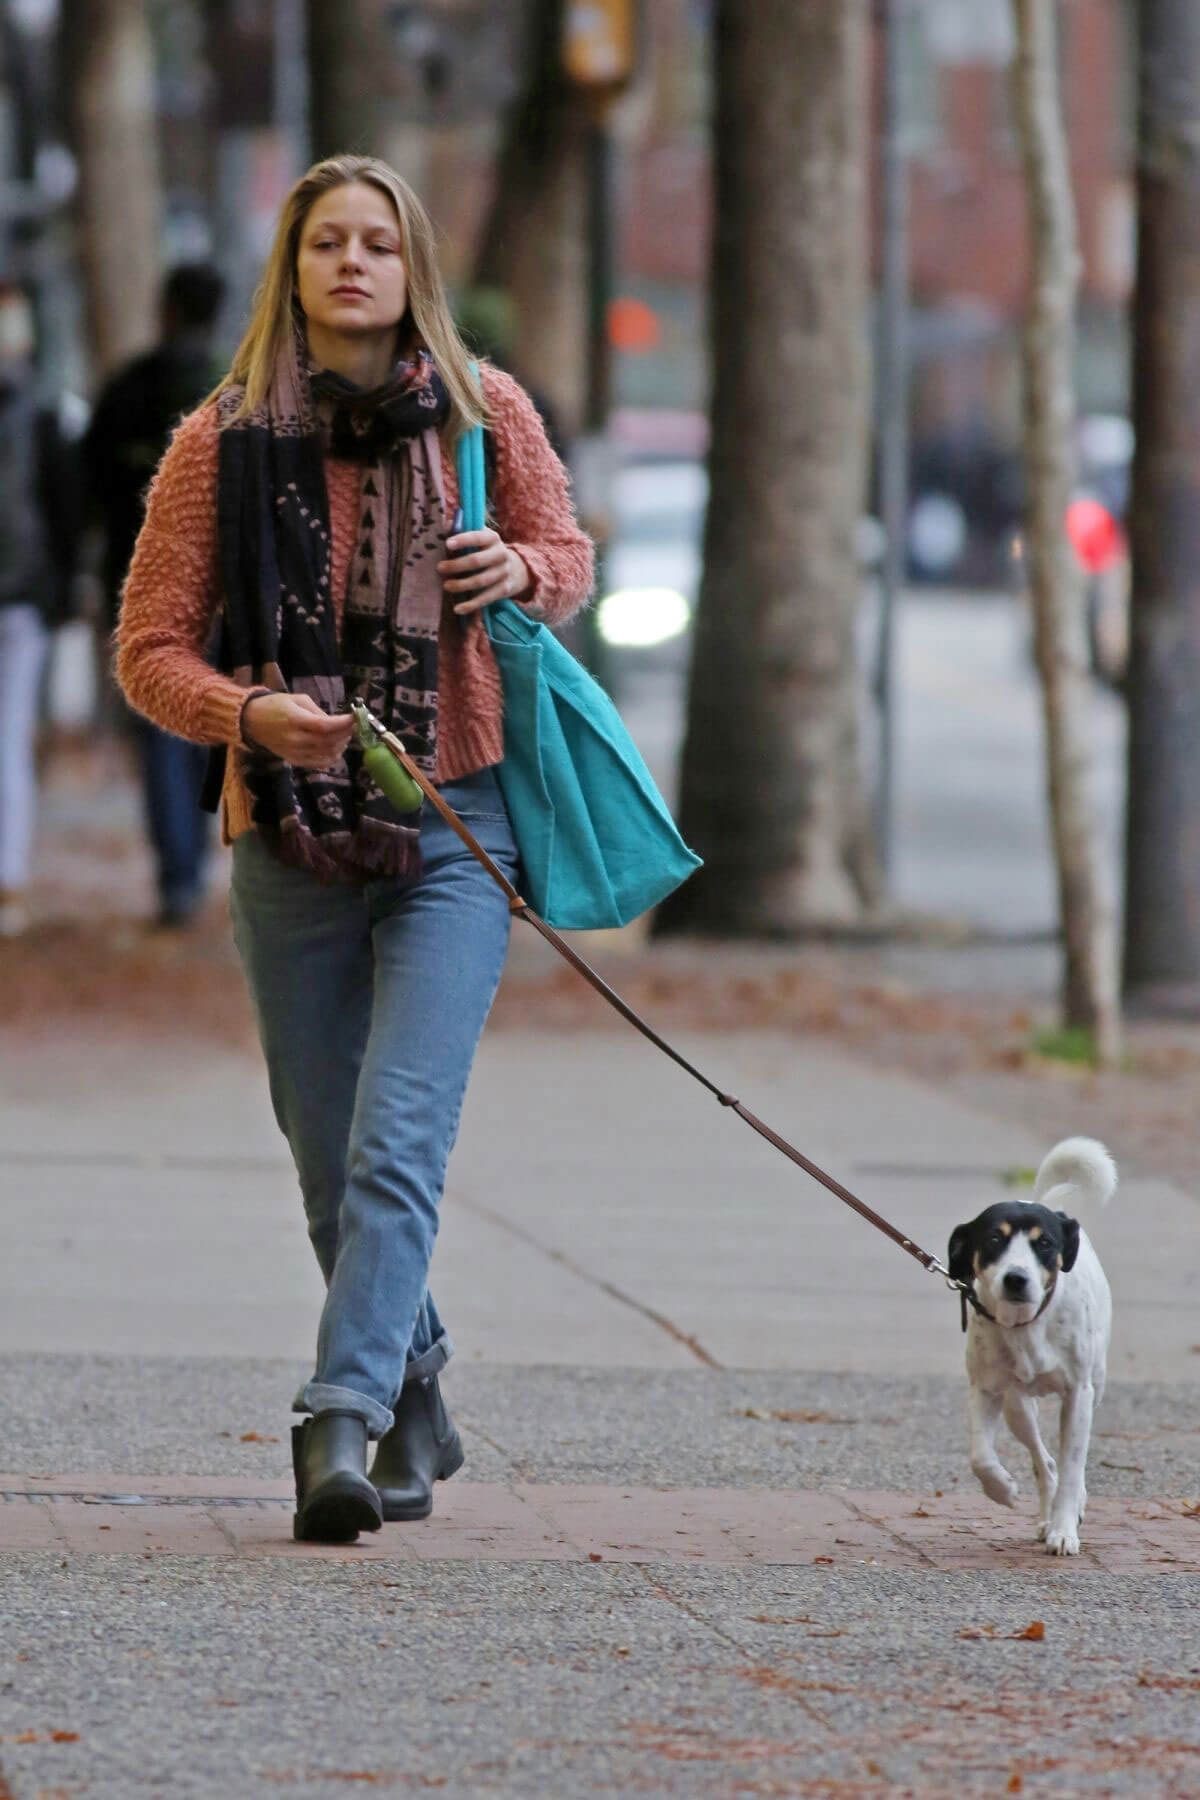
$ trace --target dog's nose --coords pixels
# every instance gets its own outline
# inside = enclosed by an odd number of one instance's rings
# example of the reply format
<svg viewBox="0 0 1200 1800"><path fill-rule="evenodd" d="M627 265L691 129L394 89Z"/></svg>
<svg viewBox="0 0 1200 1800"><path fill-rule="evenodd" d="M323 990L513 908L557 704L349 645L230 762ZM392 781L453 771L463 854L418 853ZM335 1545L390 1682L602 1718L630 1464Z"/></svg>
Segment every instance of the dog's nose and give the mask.
<svg viewBox="0 0 1200 1800"><path fill-rule="evenodd" d="M1006 1295L1015 1299L1023 1297L1028 1289L1028 1279L1025 1273L1018 1270L1011 1270L1006 1272L1003 1278L1003 1287Z"/></svg>

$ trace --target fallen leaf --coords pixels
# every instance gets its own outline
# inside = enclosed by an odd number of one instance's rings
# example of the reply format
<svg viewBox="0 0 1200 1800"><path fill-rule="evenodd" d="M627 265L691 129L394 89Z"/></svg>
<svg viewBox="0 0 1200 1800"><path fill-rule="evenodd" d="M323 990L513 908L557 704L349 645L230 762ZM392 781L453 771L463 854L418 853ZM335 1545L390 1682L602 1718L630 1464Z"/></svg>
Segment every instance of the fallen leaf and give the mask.
<svg viewBox="0 0 1200 1800"><path fill-rule="evenodd" d="M1167 1692L1200 1691L1200 1680L1196 1676L1174 1675L1143 1670L1138 1673L1137 1686Z"/></svg>
<svg viewBox="0 0 1200 1800"><path fill-rule="evenodd" d="M602 1561L603 1557L601 1553L592 1551L588 1553L588 1560L594 1563L598 1563Z"/></svg>
<svg viewBox="0 0 1200 1800"><path fill-rule="evenodd" d="M264 1435L254 1431L242 1433L239 1441L246 1443L252 1442L271 1443L279 1443L278 1437Z"/></svg>
<svg viewBox="0 0 1200 1800"><path fill-rule="evenodd" d="M1039 1642L1045 1639L1045 1623L1040 1620L1035 1620L1024 1629L1011 1634L1013 1639Z"/></svg>
<svg viewBox="0 0 1200 1800"><path fill-rule="evenodd" d="M831 1556L819 1555L813 1558L813 1562L816 1564L833 1565L834 1560Z"/></svg>
<svg viewBox="0 0 1200 1800"><path fill-rule="evenodd" d="M1023 1779L1019 1773L1014 1772L1010 1777L1007 1786L1007 1791L1011 1793L1020 1793L1023 1787Z"/></svg>
<svg viewBox="0 0 1200 1800"><path fill-rule="evenodd" d="M820 1423L841 1424L855 1423L852 1419L835 1416L823 1410L783 1409L765 1409L752 1407L741 1410L740 1416L756 1420L812 1424Z"/></svg>
<svg viewBox="0 0 1200 1800"><path fill-rule="evenodd" d="M53 1742L79 1742L79 1732L59 1731L54 1731L51 1736Z"/></svg>

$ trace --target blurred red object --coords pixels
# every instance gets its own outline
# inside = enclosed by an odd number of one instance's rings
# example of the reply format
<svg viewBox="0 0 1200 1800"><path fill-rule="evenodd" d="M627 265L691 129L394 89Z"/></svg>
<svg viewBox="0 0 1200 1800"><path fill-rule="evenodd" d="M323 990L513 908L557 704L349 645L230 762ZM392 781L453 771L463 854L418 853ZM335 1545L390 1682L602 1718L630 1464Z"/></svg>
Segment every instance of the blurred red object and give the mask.
<svg viewBox="0 0 1200 1800"><path fill-rule="evenodd" d="M660 319L650 306L637 298L623 297L612 300L608 309L608 333L611 344L619 350L634 353L644 353L657 347L661 338Z"/></svg>
<svg viewBox="0 0 1200 1800"><path fill-rule="evenodd" d="M1125 539L1121 525L1101 502L1089 496L1081 496L1068 503L1065 518L1067 535L1082 566L1089 574L1100 574L1125 555Z"/></svg>

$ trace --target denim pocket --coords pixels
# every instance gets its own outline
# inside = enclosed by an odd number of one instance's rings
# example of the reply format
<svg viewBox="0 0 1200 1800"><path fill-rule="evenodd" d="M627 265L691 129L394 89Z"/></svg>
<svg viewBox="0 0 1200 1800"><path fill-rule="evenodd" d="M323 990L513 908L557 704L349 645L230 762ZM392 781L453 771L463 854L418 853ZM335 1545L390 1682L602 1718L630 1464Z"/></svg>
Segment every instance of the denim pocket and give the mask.
<svg viewBox="0 0 1200 1800"><path fill-rule="evenodd" d="M485 820L507 821L507 812L497 778L491 768L444 784L438 791L445 803L463 820ZM435 812L428 800L424 805L427 813Z"/></svg>

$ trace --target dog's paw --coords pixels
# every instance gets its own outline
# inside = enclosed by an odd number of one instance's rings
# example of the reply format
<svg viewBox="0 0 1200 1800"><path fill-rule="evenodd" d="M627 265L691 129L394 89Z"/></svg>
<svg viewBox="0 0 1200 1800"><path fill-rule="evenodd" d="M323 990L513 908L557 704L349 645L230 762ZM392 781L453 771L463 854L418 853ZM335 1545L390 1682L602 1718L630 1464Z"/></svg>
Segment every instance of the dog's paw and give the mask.
<svg viewBox="0 0 1200 1800"><path fill-rule="evenodd" d="M1049 1529L1049 1521L1046 1519L1041 1519L1036 1528L1036 1536L1038 1542L1045 1542Z"/></svg>
<svg viewBox="0 0 1200 1800"><path fill-rule="evenodd" d="M1019 1489L1015 1479L997 1462L992 1465L984 1465L976 1468L975 1472L986 1495L998 1504L1011 1507L1015 1504L1019 1494Z"/></svg>
<svg viewBox="0 0 1200 1800"><path fill-rule="evenodd" d="M1076 1528L1064 1525L1047 1528L1044 1539L1046 1549L1049 1554L1063 1556L1078 1555L1080 1548L1080 1542Z"/></svg>

